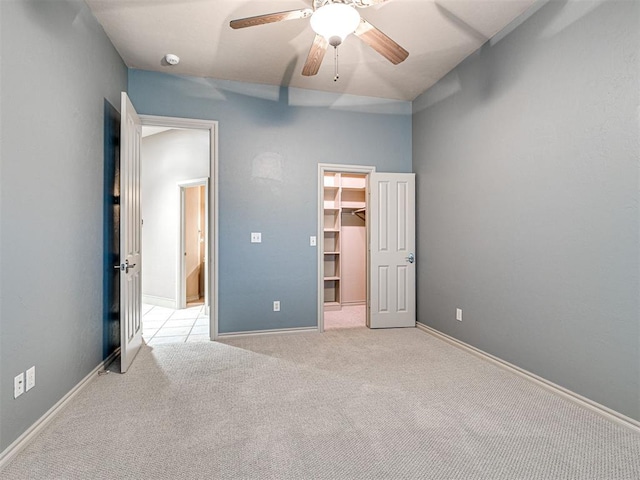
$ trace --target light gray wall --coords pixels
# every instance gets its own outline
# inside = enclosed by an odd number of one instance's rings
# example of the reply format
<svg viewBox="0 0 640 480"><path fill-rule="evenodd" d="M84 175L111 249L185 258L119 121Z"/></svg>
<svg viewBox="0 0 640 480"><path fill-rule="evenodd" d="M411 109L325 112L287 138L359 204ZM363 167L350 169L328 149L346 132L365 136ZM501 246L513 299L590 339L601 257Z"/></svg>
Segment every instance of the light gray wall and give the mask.
<svg viewBox="0 0 640 480"><path fill-rule="evenodd" d="M219 328L221 333L270 329L316 326L317 250L309 245L309 236L317 234L317 164L321 162L366 165L375 165L379 171L411 172L411 112L409 103L361 97L340 96L310 91L129 70L129 93L138 113L219 120ZM250 232L262 232L262 244L250 244ZM272 312L273 300L281 300L281 312Z"/></svg>
<svg viewBox="0 0 640 480"><path fill-rule="evenodd" d="M62 0L58 1L0 1L1 88L0 207L1 223L0 244L0 452L4 449L94 368L103 358L102 278L103 260L103 125L105 96L113 105L119 105L119 91L126 89L127 69L83 1ZM36 369L36 387L17 399L12 398L13 377L34 365Z"/></svg>
<svg viewBox="0 0 640 480"><path fill-rule="evenodd" d="M550 2L499 43L488 44L414 102L413 133L413 163L418 181L418 320L640 421L639 210L640 1L606 1ZM455 321L455 307L463 308L463 322Z"/></svg>
<svg viewBox="0 0 640 480"><path fill-rule="evenodd" d="M178 183L189 180L208 177L210 155L209 132L202 130L170 130L143 138L141 144L142 175L141 173L142 190L141 209L144 222L142 235L143 269L143 298L163 300L176 304L177 260L180 225L180 200Z"/></svg>

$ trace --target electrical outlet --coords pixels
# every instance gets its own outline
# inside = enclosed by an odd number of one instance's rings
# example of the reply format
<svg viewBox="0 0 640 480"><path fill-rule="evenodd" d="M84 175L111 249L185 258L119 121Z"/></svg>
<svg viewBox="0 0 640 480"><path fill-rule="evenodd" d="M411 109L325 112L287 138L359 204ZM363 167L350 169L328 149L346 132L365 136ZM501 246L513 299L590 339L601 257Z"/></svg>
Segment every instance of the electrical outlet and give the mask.
<svg viewBox="0 0 640 480"><path fill-rule="evenodd" d="M14 380L14 398L18 397L24 393L24 373L21 373L15 377Z"/></svg>
<svg viewBox="0 0 640 480"><path fill-rule="evenodd" d="M317 240L316 236L310 236L310 246L316 246L317 244Z"/></svg>
<svg viewBox="0 0 640 480"><path fill-rule="evenodd" d="M28 391L34 387L35 387L35 366L30 367L26 372L26 391Z"/></svg>
<svg viewBox="0 0 640 480"><path fill-rule="evenodd" d="M251 235L251 243L261 243L261 233L259 232L252 232Z"/></svg>
<svg viewBox="0 0 640 480"><path fill-rule="evenodd" d="M275 312L279 312L280 310L280 301L277 301L277 300L273 302L273 311Z"/></svg>
<svg viewBox="0 0 640 480"><path fill-rule="evenodd" d="M461 321L462 321L462 309L458 308L456 308L456 320Z"/></svg>

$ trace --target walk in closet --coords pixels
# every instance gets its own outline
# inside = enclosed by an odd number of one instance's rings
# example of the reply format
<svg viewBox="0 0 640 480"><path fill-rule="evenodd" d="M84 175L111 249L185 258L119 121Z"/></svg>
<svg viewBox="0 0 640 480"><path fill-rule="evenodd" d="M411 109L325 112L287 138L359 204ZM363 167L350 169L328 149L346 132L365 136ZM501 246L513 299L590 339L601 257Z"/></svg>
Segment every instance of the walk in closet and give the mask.
<svg viewBox="0 0 640 480"><path fill-rule="evenodd" d="M324 311L340 310L344 305L364 305L366 301L366 175L337 172L325 172L323 181L324 191L324 223L323 227L324 271Z"/></svg>

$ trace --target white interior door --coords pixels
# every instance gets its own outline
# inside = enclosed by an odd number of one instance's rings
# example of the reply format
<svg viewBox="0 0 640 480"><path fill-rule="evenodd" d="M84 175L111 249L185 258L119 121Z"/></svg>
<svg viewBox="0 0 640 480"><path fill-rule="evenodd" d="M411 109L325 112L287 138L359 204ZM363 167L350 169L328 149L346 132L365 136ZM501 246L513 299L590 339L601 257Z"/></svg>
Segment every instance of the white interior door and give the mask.
<svg viewBox="0 0 640 480"><path fill-rule="evenodd" d="M141 224L140 201L141 196L140 175L140 156L141 122L126 92L121 93L121 138L120 171L120 267L121 274L120 287L121 372L125 374L139 350L142 343L141 292Z"/></svg>
<svg viewBox="0 0 640 480"><path fill-rule="evenodd" d="M385 173L371 173L369 177L370 200L368 209L370 236L369 273L370 277L369 290L369 309L367 321L370 328L415 327L416 317L415 282L415 174Z"/></svg>

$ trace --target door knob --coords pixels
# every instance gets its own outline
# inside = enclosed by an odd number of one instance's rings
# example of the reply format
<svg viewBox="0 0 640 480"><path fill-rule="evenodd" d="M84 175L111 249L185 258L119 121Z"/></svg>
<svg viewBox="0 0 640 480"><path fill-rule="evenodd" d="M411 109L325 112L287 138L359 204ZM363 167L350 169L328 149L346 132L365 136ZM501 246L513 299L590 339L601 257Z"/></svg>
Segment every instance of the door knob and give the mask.
<svg viewBox="0 0 640 480"><path fill-rule="evenodd" d="M410 254L406 257L406 261L409 263L414 263L415 261L415 257L413 253L408 253Z"/></svg>

